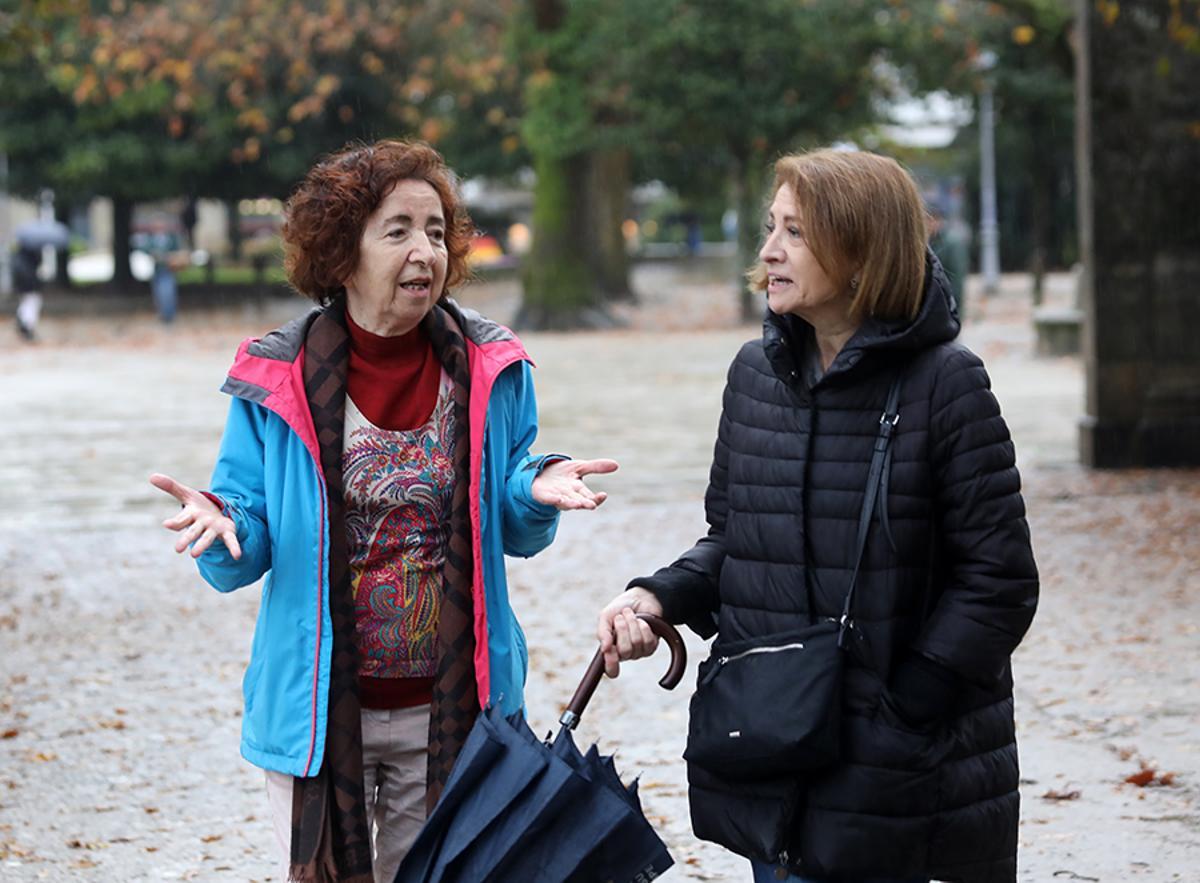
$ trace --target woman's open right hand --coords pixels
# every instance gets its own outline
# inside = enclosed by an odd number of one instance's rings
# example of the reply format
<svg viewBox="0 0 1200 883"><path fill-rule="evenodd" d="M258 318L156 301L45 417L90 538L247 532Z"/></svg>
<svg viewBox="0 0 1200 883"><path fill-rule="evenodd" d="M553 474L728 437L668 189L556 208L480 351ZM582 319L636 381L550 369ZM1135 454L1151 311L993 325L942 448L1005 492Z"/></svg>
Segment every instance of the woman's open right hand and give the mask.
<svg viewBox="0 0 1200 883"><path fill-rule="evenodd" d="M163 527L181 533L175 545L176 553L183 553L190 545L192 558L197 558L218 538L224 543L235 560L241 558L241 550L236 534L236 526L233 520L223 514L220 508L202 493L179 482L167 475L155 473L150 476L150 483L155 487L174 497L182 506L181 512L163 521Z"/></svg>
<svg viewBox="0 0 1200 883"><path fill-rule="evenodd" d="M612 678L618 677L620 661L641 658L651 655L657 647L659 639L645 622L637 618L637 613L647 613L662 617L663 608L656 596L644 588L632 587L621 594L603 608L599 616L598 635L604 656L606 674Z"/></svg>

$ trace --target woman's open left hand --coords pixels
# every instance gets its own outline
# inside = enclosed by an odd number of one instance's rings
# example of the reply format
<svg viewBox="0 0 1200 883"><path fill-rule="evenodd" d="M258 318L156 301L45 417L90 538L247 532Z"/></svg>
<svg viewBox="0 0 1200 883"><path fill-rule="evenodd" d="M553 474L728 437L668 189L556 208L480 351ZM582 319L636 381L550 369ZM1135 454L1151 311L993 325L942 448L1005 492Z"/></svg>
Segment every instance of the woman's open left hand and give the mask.
<svg viewBox="0 0 1200 883"><path fill-rule="evenodd" d="M236 534L236 526L233 520L223 514L220 508L200 492L177 481L169 476L157 473L150 476L150 483L160 490L175 498L182 505L179 513L163 521L163 527L181 534L175 544L175 552L182 553L191 547L191 557L198 558L217 538L223 542L234 559L241 558L241 549Z"/></svg>
<svg viewBox="0 0 1200 883"><path fill-rule="evenodd" d="M552 463L544 467L532 483L532 493L534 500L540 503L553 506L562 511L580 509L595 509L607 499L607 493L590 490L583 481L584 477L591 474L603 474L615 472L619 467L616 461L609 459L590 460L565 460Z"/></svg>

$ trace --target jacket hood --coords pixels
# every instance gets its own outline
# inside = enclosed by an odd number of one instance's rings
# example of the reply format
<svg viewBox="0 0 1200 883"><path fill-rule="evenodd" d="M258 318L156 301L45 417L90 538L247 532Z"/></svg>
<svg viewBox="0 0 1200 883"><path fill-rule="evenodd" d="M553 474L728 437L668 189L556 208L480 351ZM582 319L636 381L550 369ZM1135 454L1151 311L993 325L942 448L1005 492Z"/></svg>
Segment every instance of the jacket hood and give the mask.
<svg viewBox="0 0 1200 883"><path fill-rule="evenodd" d="M914 319L884 320L872 317L866 319L840 352L825 376L829 376L851 369L869 354L908 356L956 338L961 328L948 278L939 260L932 250L927 248L925 282L919 311ZM801 318L791 315L778 315L768 311L764 321L763 342L765 352L773 364L787 376L802 362L798 355L811 339L811 326Z"/></svg>

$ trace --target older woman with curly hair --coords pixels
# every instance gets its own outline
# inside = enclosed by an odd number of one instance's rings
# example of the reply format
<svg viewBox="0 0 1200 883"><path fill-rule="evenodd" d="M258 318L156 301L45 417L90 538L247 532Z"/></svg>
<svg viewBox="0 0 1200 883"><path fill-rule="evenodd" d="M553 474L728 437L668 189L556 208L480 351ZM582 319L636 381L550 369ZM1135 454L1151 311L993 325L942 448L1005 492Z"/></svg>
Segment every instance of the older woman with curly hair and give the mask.
<svg viewBox="0 0 1200 883"><path fill-rule="evenodd" d="M275 830L292 880L389 881L437 797L480 708L490 703L509 714L521 707L527 660L524 638L508 599L503 555L531 556L553 541L559 510L596 508L606 497L584 485L583 476L616 470L616 462L529 454L538 427L529 356L512 332L449 300L446 292L468 278L467 254L473 230L442 157L426 144L386 141L347 148L317 163L287 204L283 236L289 280L319 308L260 338L242 343L223 388L233 399L210 491L197 491L161 474L150 480L183 506L164 526L178 533L176 552L190 549L205 580L223 592L266 579L244 689L242 756L265 770Z"/></svg>

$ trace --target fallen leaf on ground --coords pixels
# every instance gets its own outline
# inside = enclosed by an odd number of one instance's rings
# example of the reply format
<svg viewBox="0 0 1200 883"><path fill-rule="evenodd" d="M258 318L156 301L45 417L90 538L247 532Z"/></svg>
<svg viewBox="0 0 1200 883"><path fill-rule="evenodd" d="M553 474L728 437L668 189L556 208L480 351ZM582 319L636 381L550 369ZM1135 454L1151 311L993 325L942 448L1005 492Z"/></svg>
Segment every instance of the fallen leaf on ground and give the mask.
<svg viewBox="0 0 1200 883"><path fill-rule="evenodd" d="M1145 768L1125 778L1125 783L1132 784L1140 787L1144 787L1150 784L1155 778L1155 771L1151 768Z"/></svg>
<svg viewBox="0 0 1200 883"><path fill-rule="evenodd" d="M20 731L14 728L6 730L1 734L0 733L0 738L7 739L11 739L17 737Z"/></svg>
<svg viewBox="0 0 1200 883"><path fill-rule="evenodd" d="M1158 772L1155 768L1143 765L1141 770L1125 778L1124 782L1140 787L1163 786L1173 786L1177 774L1173 772Z"/></svg>
<svg viewBox="0 0 1200 883"><path fill-rule="evenodd" d="M213 835L209 835L201 837L201 841L205 843L209 843L221 840L223 835L217 834Z"/></svg>
<svg viewBox="0 0 1200 883"><path fill-rule="evenodd" d="M1080 790L1060 791L1051 789L1042 795L1042 799L1054 801L1072 801L1080 798L1081 794Z"/></svg>

